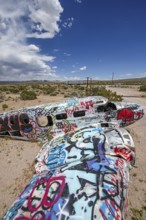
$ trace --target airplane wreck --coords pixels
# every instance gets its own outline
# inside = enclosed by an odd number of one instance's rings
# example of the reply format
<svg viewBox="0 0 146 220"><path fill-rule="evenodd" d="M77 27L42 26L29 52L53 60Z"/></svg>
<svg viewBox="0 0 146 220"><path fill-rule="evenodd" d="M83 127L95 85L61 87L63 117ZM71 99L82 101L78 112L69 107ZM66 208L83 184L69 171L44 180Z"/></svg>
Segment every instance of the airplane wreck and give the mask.
<svg viewBox="0 0 146 220"><path fill-rule="evenodd" d="M134 103L118 102L109 102L107 98L100 96L91 96L84 98L72 98L68 100L57 103L52 103L20 109L17 111L13 111L0 114L0 136L8 136L12 138L20 139L25 140L30 140L45 141L50 140L54 137L59 134L63 134L74 131L78 128L91 124L101 122L103 127L108 126L125 126L141 118L144 114L144 110L142 106L138 104Z"/></svg>
<svg viewBox="0 0 146 220"><path fill-rule="evenodd" d="M126 215L128 204L128 194L129 172L135 163L135 148L133 140L129 132L123 127L130 124L143 117L144 109L141 105L135 103L117 102L109 102L106 98L99 96L92 96L81 99L74 98L58 103L54 103L26 108L15 111L4 113L0 115L0 136L9 136L16 139L41 141L45 142L35 159L35 173L28 184L23 191L14 202L3 218L3 220L61 220L66 219L70 220L77 219L83 220L87 219L98 220L124 220Z"/></svg>

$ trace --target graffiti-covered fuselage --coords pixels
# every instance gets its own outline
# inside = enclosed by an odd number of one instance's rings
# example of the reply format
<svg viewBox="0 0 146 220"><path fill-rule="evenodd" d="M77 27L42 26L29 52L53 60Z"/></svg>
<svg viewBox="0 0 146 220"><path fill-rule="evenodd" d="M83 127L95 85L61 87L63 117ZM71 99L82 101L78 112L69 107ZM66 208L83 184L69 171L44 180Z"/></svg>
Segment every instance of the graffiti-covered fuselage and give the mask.
<svg viewBox="0 0 146 220"><path fill-rule="evenodd" d="M0 117L0 136L10 136L14 138L26 140L37 140L41 141L45 140L49 140L53 137L61 133L66 133L71 132L80 127L95 123L102 122L109 122L105 125L102 126L118 126L122 121L123 125L128 122L128 120L134 121L134 119L131 115L126 117L131 117L130 119L129 118L123 121L123 115L122 113L118 119L118 111L126 107L122 103L120 108L120 103L110 103L107 98L100 96L91 96L84 98L74 98L64 101L57 103L53 103L20 109L17 111L13 111L1 114ZM143 114L143 110L141 108L137 117L141 117Z"/></svg>
<svg viewBox="0 0 146 220"><path fill-rule="evenodd" d="M63 102L26 108L0 115L0 136L9 135L16 138L27 140L35 140L46 141L42 148L35 159L35 169L36 173L19 196L14 202L4 217L3 220L34 219L51 219L55 220L64 219L71 219L117 220L121 220L125 219L127 208L127 203L129 171L134 165L135 161L135 148L133 140L128 131L120 127L131 123L143 116L143 107L134 103L114 102L110 102L104 97L93 96L82 99L76 98Z"/></svg>

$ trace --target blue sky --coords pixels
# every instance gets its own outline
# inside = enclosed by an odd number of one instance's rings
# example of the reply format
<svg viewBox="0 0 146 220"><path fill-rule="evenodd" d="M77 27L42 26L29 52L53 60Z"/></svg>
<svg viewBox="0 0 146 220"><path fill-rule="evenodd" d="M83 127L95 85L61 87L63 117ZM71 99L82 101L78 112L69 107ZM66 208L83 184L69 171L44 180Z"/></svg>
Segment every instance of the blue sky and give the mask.
<svg viewBox="0 0 146 220"><path fill-rule="evenodd" d="M1 5L0 12L0 80L33 80L37 79L48 80L83 80L87 77L102 80L111 79L113 71L116 79L142 77L146 77L146 0L53 0L8 0L6 1L0 0ZM17 3L17 9L15 6Z"/></svg>

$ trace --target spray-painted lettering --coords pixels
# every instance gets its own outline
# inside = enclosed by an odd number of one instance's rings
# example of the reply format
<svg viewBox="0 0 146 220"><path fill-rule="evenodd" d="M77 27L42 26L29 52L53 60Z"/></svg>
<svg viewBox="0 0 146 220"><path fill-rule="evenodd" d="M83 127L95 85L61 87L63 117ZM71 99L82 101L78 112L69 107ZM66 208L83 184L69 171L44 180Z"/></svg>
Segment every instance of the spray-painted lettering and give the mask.
<svg viewBox="0 0 146 220"><path fill-rule="evenodd" d="M20 131L28 133L29 132L32 130L32 126L29 121L29 117L26 113L22 113L22 114L13 115L5 116L4 118L0 117L0 132L7 131L16 131L20 130Z"/></svg>

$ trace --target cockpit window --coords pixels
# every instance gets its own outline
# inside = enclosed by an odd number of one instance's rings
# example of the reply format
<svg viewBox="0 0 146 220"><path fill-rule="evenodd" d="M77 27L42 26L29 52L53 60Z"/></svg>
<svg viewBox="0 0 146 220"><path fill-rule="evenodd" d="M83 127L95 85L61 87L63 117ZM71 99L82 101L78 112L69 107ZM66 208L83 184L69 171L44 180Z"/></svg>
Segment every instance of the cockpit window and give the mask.
<svg viewBox="0 0 146 220"><path fill-rule="evenodd" d="M67 114L65 113L59 113L61 114L57 114L56 117L57 120L67 119Z"/></svg>
<svg viewBox="0 0 146 220"><path fill-rule="evenodd" d="M83 110L79 111L75 111L73 114L74 117L78 117L85 116L85 111Z"/></svg>

